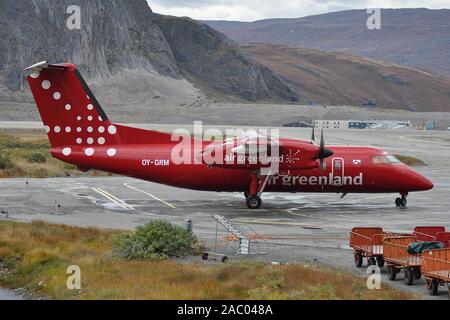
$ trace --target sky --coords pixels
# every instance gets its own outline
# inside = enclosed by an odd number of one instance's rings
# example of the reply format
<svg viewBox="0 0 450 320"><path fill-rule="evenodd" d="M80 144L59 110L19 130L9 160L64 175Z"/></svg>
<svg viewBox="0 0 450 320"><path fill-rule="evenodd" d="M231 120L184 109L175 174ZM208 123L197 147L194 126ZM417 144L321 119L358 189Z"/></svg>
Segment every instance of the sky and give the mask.
<svg viewBox="0 0 450 320"><path fill-rule="evenodd" d="M435 9L450 8L450 0L351 0L147 0L153 11L162 14L178 16L187 16L199 20L222 20L245 21L252 21L271 18L294 18L330 12L354 9L379 8L424 8Z"/></svg>

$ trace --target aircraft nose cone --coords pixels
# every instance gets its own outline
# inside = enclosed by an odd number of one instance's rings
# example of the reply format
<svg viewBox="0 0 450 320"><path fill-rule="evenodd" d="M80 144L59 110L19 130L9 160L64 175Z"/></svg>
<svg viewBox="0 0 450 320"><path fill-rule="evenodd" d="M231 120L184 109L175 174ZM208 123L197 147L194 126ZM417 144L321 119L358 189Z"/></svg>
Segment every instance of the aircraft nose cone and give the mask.
<svg viewBox="0 0 450 320"><path fill-rule="evenodd" d="M430 190L434 188L434 186L433 182L426 178L422 176L421 177L419 184L420 188L425 191L428 190Z"/></svg>
<svg viewBox="0 0 450 320"><path fill-rule="evenodd" d="M413 177L414 175L413 183L417 191L425 191L430 190L434 188L434 185L432 181L420 174L416 172L414 172Z"/></svg>

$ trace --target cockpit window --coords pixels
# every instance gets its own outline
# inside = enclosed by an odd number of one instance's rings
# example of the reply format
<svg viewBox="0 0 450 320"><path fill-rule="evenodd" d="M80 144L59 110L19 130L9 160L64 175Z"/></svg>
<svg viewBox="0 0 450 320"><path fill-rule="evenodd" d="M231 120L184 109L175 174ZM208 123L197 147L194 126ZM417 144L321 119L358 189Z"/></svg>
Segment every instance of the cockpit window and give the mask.
<svg viewBox="0 0 450 320"><path fill-rule="evenodd" d="M401 161L394 156L390 155L386 156L374 156L373 159L373 163L376 164L394 164L401 163Z"/></svg>
<svg viewBox="0 0 450 320"><path fill-rule="evenodd" d="M401 163L401 161L396 157L392 155L388 155L387 157L391 163Z"/></svg>

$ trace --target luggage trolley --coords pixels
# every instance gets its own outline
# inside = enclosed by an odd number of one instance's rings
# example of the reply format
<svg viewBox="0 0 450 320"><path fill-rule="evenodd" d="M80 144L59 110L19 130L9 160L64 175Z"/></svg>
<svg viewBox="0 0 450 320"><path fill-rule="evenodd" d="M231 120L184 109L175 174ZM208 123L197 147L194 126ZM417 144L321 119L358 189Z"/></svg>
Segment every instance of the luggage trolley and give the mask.
<svg viewBox="0 0 450 320"><path fill-rule="evenodd" d="M446 283L448 287L449 296L450 294L450 248L445 249L429 250L423 252L421 259L421 264L422 272L426 280L427 284L428 291L431 296L435 296L438 294L439 286L445 286Z"/></svg>
<svg viewBox="0 0 450 320"><path fill-rule="evenodd" d="M352 247L354 251L354 259L356 267L362 267L364 258L367 258L367 262L368 266L377 264L381 269L385 264L383 253L383 239L392 234L385 233L382 228L361 227L357 227L352 229L350 233L350 247Z"/></svg>
<svg viewBox="0 0 450 320"><path fill-rule="evenodd" d="M402 270L404 271L404 281L407 286L413 285L414 279L419 279L422 277L421 268L421 254L417 253L412 254L407 252L410 244L417 241L414 236L398 236L394 237L388 237L383 240L383 248L384 258L387 264L388 279L394 282L398 273Z"/></svg>
<svg viewBox="0 0 450 320"><path fill-rule="evenodd" d="M421 241L432 242L437 240L437 235L441 233L445 233L446 231L444 226L419 226L414 229L413 235L416 237L417 241Z"/></svg>

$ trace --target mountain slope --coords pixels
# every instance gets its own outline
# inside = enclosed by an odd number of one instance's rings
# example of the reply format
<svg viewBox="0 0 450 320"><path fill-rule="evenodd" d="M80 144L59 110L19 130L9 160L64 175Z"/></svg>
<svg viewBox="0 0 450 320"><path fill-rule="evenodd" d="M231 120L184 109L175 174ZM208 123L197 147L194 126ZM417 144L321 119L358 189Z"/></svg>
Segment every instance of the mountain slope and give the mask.
<svg viewBox="0 0 450 320"><path fill-rule="evenodd" d="M145 0L31 0L0 0L0 90L0 101L32 102L22 69L41 60L58 61L71 61L77 64L83 74L93 86L104 104L119 104L134 107L141 107L164 104L184 105L195 102L202 95L192 84L201 83L208 93L252 101L271 99L281 101L291 101L295 94L279 77L239 53L239 47L232 41L208 27L195 22L190 23L188 31L184 29L186 19L156 17ZM198 57L210 55L223 64L222 68L230 72L221 74L221 81L229 86L217 86L217 64L212 60L203 60L203 72L193 72L198 64L196 60L181 61L174 56L174 50L178 55L182 50L172 38L179 35L163 34L169 27L183 34L183 45L186 52L194 52ZM66 8L75 3L81 7L81 30L69 30L66 26ZM243 67L235 68L227 63L231 54L233 58L232 63ZM198 38L205 39L200 44L194 41ZM187 74L191 83L185 80Z"/></svg>
<svg viewBox="0 0 450 320"><path fill-rule="evenodd" d="M209 25L241 43L247 43L254 42L293 45L307 48L334 51L345 52L378 60L387 60L393 63L409 66L450 76L450 10L406 9L382 9L381 14L381 30L369 30L365 24L369 16L365 10L355 10L338 12L296 19L278 19L264 20L248 23L242 22L208 21Z"/></svg>
<svg viewBox="0 0 450 320"><path fill-rule="evenodd" d="M206 87L226 95L236 95L249 101L255 101L259 99L273 100L298 101L298 95L280 79L277 75L267 68L255 63L241 50L239 46L222 34L214 30L205 24L201 24L189 18L178 18L169 16L155 15L155 23L160 27L172 50L177 64L187 78L192 80L201 87Z"/></svg>
<svg viewBox="0 0 450 320"><path fill-rule="evenodd" d="M337 105L360 105L366 99L375 99L379 107L417 111L445 111L450 112L450 78L417 70L410 68L371 60L341 53L327 52L280 45L254 44L241 46L244 50L262 64L270 68L286 78L303 94L300 102L306 104L310 101L320 104Z"/></svg>

